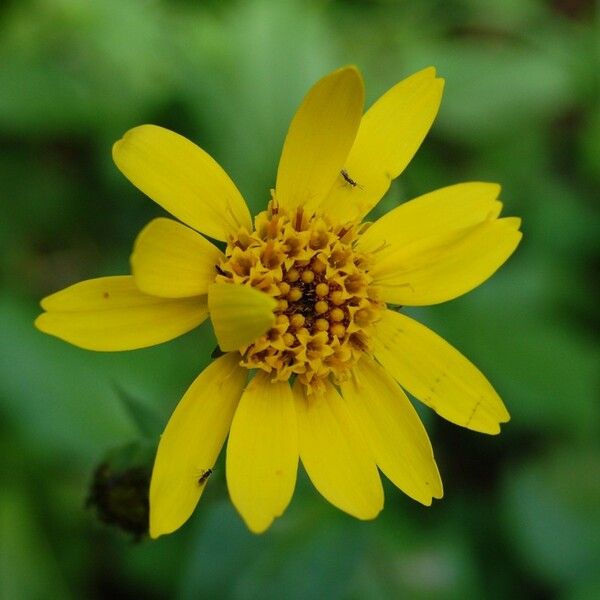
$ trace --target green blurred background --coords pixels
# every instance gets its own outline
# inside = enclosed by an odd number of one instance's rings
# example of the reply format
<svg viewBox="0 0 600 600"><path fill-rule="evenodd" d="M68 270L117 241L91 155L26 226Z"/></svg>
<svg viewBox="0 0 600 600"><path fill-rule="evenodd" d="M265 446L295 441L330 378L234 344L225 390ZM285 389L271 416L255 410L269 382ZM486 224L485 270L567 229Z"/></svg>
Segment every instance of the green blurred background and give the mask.
<svg viewBox="0 0 600 600"><path fill-rule="evenodd" d="M600 598L599 349L593 330L598 327L600 128L598 29L593 2L585 0L312 1L6 0L0 5L0 263L2 277L0 347L0 595L8 600L59 598L346 598L353 599L514 597L584 599ZM422 149L375 212L379 214L407 198L463 180L501 181L506 214L523 216L524 241L515 256L494 278L472 293L446 305L411 311L474 360L499 390L513 417L500 436L489 437L455 427L422 410L445 484L445 499L425 509L387 485L385 510L375 522L357 522L329 506L301 475L292 505L266 535L249 534L228 501L221 461L194 516L180 532L152 543L102 524L85 504L94 470L114 449L144 440L154 449L160 428L195 375L209 362L215 339L208 325L157 348L117 354L88 353L41 334L32 328L40 297L81 279L128 272L128 254L138 229L161 211L125 180L111 162L111 146L129 127L148 122L172 128L201 144L230 173L255 212L267 203L288 121L308 87L330 69L355 62L364 73L369 104L398 80L430 64L447 80L441 112Z"/></svg>

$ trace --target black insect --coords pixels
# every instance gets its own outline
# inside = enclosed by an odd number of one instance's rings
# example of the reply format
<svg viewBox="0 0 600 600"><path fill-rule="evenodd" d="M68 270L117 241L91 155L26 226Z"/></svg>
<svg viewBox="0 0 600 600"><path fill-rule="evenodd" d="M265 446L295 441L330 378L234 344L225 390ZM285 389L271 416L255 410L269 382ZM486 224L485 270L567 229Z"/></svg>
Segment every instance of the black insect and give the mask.
<svg viewBox="0 0 600 600"><path fill-rule="evenodd" d="M342 169L340 172L345 181L353 187L355 187L358 185L357 181L356 181L351 178L346 170Z"/></svg>
<svg viewBox="0 0 600 600"><path fill-rule="evenodd" d="M198 484L199 486L203 486L213 472L213 469L210 468L204 471L203 471L199 479L198 480Z"/></svg>

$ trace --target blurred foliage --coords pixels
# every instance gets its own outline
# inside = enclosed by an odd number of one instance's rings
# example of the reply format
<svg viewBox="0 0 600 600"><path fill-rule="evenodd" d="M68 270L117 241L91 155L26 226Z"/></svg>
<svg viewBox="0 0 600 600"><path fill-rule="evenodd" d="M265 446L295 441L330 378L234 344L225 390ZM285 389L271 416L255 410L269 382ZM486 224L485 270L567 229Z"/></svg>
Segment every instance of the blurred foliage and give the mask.
<svg viewBox="0 0 600 600"><path fill-rule="evenodd" d="M136 597L151 598L495 598L518 597L582 599L600 598L600 495L598 306L600 143L598 24L592 0L302 1L14 0L0 4L0 315L0 468L0 596L7 599ZM84 352L38 333L32 326L39 297L80 279L128 271L128 253L137 231L160 210L124 180L111 163L110 146L128 128L146 121L173 128L202 144L234 178L254 211L265 205L289 119L309 85L332 68L355 62L364 72L369 102L409 73L433 63L447 80L440 117L416 158L373 214L377 216L404 200L442 185L477 179L502 182L506 213L523 216L525 240L513 260L480 289L447 305L413 311L480 365L504 398L513 418L499 437L485 437L452 426L423 411L445 482L445 499L426 510L388 485L384 512L375 523L358 523L324 503L302 475L291 508L265 536L249 534L228 501L222 464L217 467L196 514L180 532L157 541L138 543L96 521L84 504L94 469L112 449L145 440L151 445L186 387L208 362L215 343L209 325L158 348L108 355Z"/></svg>

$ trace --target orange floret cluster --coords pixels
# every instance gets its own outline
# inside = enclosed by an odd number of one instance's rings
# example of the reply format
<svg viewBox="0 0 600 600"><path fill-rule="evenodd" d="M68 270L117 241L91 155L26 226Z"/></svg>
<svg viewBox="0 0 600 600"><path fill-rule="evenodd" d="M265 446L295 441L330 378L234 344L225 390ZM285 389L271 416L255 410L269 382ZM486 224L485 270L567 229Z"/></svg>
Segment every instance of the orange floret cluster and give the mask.
<svg viewBox="0 0 600 600"><path fill-rule="evenodd" d="M301 207L289 215L272 201L267 210L257 215L253 233L243 229L229 239L224 259L217 267L216 281L249 285L277 298L276 321L272 328L242 351L242 365L250 369L261 369L271 374L274 379L286 381L295 374L309 392L321 386L324 379L331 375L336 383L348 377L350 369L364 351L369 349L369 334L371 326L378 318L384 306L378 299L369 274L370 256L353 248L360 232L355 224L335 225L322 216L306 215Z"/></svg>

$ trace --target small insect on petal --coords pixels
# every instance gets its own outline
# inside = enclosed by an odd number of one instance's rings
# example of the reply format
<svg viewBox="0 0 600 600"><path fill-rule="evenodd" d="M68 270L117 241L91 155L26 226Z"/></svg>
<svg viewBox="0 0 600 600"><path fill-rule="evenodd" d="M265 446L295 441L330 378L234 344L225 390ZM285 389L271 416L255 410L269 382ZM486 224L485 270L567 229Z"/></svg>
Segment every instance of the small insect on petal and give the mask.
<svg viewBox="0 0 600 600"><path fill-rule="evenodd" d="M347 183L353 187L357 187L358 186L358 182L351 178L348 173L349 172L344 169L343 168L340 172L343 178Z"/></svg>
<svg viewBox="0 0 600 600"><path fill-rule="evenodd" d="M213 469L210 468L206 470L203 470L201 475L198 480L198 484L199 486L203 486L207 481L210 476L213 472Z"/></svg>

